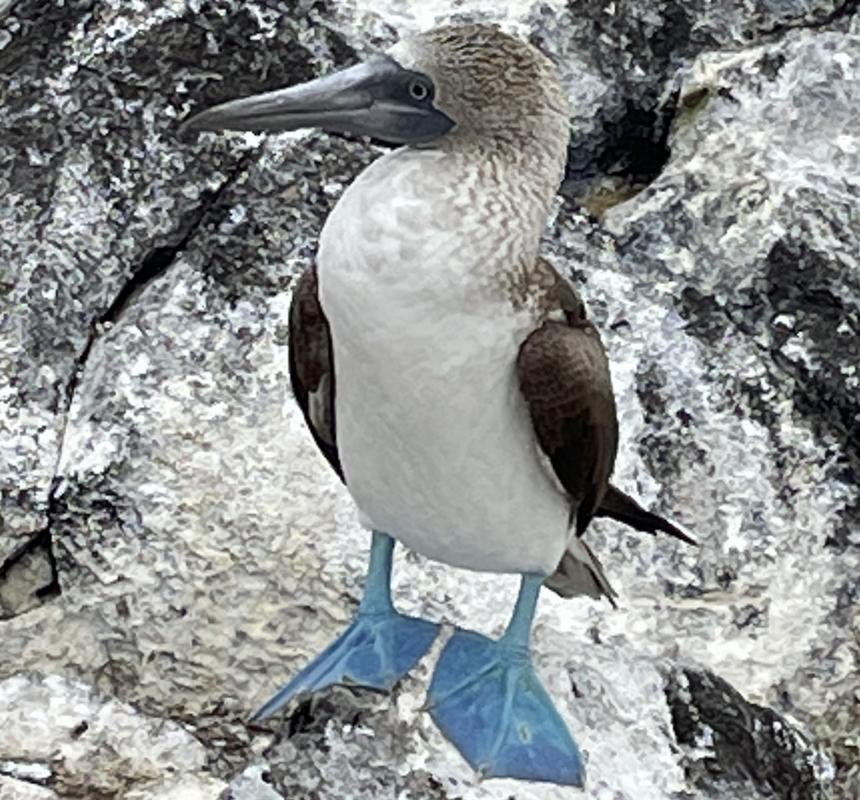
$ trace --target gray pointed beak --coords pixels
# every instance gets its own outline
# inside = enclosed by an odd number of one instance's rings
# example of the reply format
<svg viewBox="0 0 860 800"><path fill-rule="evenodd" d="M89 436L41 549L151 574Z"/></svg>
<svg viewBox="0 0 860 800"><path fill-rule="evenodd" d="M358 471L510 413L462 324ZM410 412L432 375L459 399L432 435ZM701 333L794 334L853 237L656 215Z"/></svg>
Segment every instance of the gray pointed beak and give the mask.
<svg viewBox="0 0 860 800"><path fill-rule="evenodd" d="M404 69L388 56L376 56L368 61L300 85L235 100L215 106L191 117L182 125L181 132L232 130L245 131L291 131L304 128L319 128L330 132L366 135L396 144L429 142L447 133L455 123L432 105L432 94L416 100L410 89L417 78L429 82L426 76Z"/></svg>

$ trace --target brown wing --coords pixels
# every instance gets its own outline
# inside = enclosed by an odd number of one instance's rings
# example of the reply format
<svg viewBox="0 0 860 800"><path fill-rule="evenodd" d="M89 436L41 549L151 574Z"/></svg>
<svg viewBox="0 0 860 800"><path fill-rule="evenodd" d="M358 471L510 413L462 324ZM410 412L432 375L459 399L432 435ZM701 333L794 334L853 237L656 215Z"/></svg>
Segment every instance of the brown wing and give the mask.
<svg viewBox="0 0 860 800"><path fill-rule="evenodd" d="M520 387L529 408L538 443L549 460L558 479L570 498L572 511L576 516L576 534L581 536L603 500L615 461L618 439L616 409L607 359L597 330L578 313L568 313L568 322L548 321L530 335L521 347L517 364Z"/></svg>
<svg viewBox="0 0 860 800"><path fill-rule="evenodd" d="M289 352L289 370L292 389L310 430L321 451L340 478L344 479L337 449L335 407L335 380L333 354L329 325L319 302L316 270L315 266L311 266L299 277L291 302L289 318L290 339Z"/></svg>

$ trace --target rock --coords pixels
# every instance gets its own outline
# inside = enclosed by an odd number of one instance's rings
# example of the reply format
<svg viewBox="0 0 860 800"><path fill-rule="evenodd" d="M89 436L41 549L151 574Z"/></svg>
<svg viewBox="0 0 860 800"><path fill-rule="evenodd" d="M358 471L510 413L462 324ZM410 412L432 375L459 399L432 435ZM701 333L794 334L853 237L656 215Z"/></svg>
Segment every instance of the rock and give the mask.
<svg viewBox="0 0 860 800"><path fill-rule="evenodd" d="M305 78L442 15L495 16L494 3L177 1L146 5L109 0L50 4L21 0L0 7L0 121L8 134L0 143L0 257L17 268L0 276L0 520L0 698L0 762L0 789L67 798L91 775L118 797L561 797L570 792L506 781L479 783L419 710L434 654L388 699L335 689L270 728L249 728L248 714L343 626L357 604L367 544L348 499L309 438L288 390L286 318L291 280L310 261L323 220L341 191L379 149L318 134L175 138L179 118L216 100ZM603 522L589 534L622 598L619 612L582 600L543 599L535 636L538 667L587 756L589 797L667 800L678 796L852 798L860 795L858 647L858 328L860 23L848 4L825 2L723 4L532 2L511 3L505 22L559 58L575 105L569 180L545 249L557 266L574 270L610 351L622 427L619 485L682 522L702 543L697 550L626 534ZM395 578L402 610L497 634L514 600L515 580L461 572L400 554ZM73 725L56 725L55 709L83 708L101 727L92 747L70 741ZM57 773L53 755L70 747L76 756ZM30 764L52 772L45 784L31 782ZM730 730L755 753L732 749Z"/></svg>
<svg viewBox="0 0 860 800"><path fill-rule="evenodd" d="M761 2L657 1L621 0L608 4L599 0L573 0L560 4L536 4L528 23L533 41L559 62L571 88L574 120L565 192L598 213L640 190L659 174L670 155L669 139L671 123L676 113L681 76L699 54L712 50L745 48L760 42L773 41L795 29L819 29L846 27L856 9L841 0L785 0Z"/></svg>
<svg viewBox="0 0 860 800"><path fill-rule="evenodd" d="M702 542L692 582L685 584L675 558L658 570L670 596L700 599L698 623L684 610L686 633L709 650L708 667L742 690L811 727L837 756L836 792L850 797L858 791L856 747L845 733L848 718L857 729L859 708L845 693L858 682L856 578L860 534L857 499L860 452L856 365L860 358L855 332L860 328L860 285L857 281L858 221L856 198L860 189L857 98L860 40L840 33L799 31L774 44L697 60L684 86L670 144L673 154L658 178L633 200L609 210L601 227L566 217L555 240L562 261L581 259L590 289L587 300L600 310L617 343L610 345L616 390L638 399L638 412L622 416L622 440L637 441L644 468L633 467L632 486L658 478L664 498ZM652 642L666 633L663 614L647 636ZM683 519L683 509L700 508L696 519Z"/></svg>
<svg viewBox="0 0 860 800"><path fill-rule="evenodd" d="M0 567L0 619L13 616L36 606L45 599L55 595L59 589L50 533L47 528L28 540L17 545Z"/></svg>
<svg viewBox="0 0 860 800"><path fill-rule="evenodd" d="M444 640L391 698L339 689L328 692L313 703L300 708L262 756L275 786L285 798L308 798L325 794L363 798L414 796L425 798L467 797L474 798L570 798L571 789L506 780L481 781L460 758L451 758L450 748L420 708L433 665ZM663 690L664 678L651 659L641 657L620 642L588 646L554 634L566 611L563 601L546 603L550 607L537 632L540 671L554 697L568 698L560 709L577 737L587 746L586 764L590 797L667 798L685 787L672 740L665 735L672 725ZM604 731L599 741L593 734L598 727Z"/></svg>
<svg viewBox="0 0 860 800"><path fill-rule="evenodd" d="M231 781L230 785L219 800L281 800L281 796L271 787L271 775L259 765L247 769Z"/></svg>
<svg viewBox="0 0 860 800"><path fill-rule="evenodd" d="M211 798L225 786L205 772L206 754L202 745L182 727L168 720L147 718L125 704L101 696L84 685L53 676L44 677L18 675L0 682L0 774L10 776L19 784L26 782L32 798L67 797L122 797L131 800L146 798ZM0 792L13 791L11 781L0 783ZM28 797L23 792L12 797Z"/></svg>
<svg viewBox="0 0 860 800"><path fill-rule="evenodd" d="M0 776L0 800L56 800L57 796L54 792L49 789L32 784L25 781L12 779Z"/></svg>
<svg viewBox="0 0 860 800"><path fill-rule="evenodd" d="M2 375L16 378L0 388L4 436L0 441L0 506L4 517L0 540L0 564L14 556L32 536L51 527L53 480L66 432L66 413L95 339L119 319L139 288L163 273L201 224L212 224L212 207L253 157L252 146L225 147L212 138L191 156L176 143L177 121L192 108L254 89L307 79L315 67L350 54L338 36L310 32L308 17L294 20L248 3L165 3L154 11L122 2L68 2L63 5L24 0L15 4L0 22L0 74L3 84L3 162L10 165L0 177L0 190L8 199L3 208L0 261L17 265L15 282L9 284L0 330ZM298 38L316 44L314 56Z"/></svg>
<svg viewBox="0 0 860 800"><path fill-rule="evenodd" d="M831 773L830 765L820 759L808 742L771 710L748 702L726 682L711 674L680 669L669 676L667 690L676 738L688 754L687 775L704 795L714 797L763 795L783 798L804 797L813 798L824 797L821 786L822 775Z"/></svg>

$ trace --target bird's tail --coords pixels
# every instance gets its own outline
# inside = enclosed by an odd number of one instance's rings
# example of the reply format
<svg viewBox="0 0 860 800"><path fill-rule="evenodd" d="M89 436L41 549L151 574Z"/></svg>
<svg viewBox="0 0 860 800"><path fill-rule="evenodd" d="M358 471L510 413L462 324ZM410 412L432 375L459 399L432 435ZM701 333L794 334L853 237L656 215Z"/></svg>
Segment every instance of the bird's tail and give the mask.
<svg viewBox="0 0 860 800"><path fill-rule="evenodd" d="M610 484L594 516L608 517L637 530L655 535L659 532L665 533L673 537L692 545L698 545L695 540L666 519L641 507L633 498Z"/></svg>
<svg viewBox="0 0 860 800"><path fill-rule="evenodd" d="M613 607L617 607L615 599L618 595L609 583L598 560L586 543L579 537L573 536L555 572L545 580L545 586L565 598L583 594L596 599L606 595Z"/></svg>
<svg viewBox="0 0 860 800"><path fill-rule="evenodd" d="M615 608L617 594L608 581L598 559L580 536L573 536L555 572L545 580L545 585L563 597L586 595L595 599L606 596ZM610 484L594 515L611 518L636 530L655 535L660 531L691 545L697 545L696 541L672 523L659 515L644 509L631 497Z"/></svg>

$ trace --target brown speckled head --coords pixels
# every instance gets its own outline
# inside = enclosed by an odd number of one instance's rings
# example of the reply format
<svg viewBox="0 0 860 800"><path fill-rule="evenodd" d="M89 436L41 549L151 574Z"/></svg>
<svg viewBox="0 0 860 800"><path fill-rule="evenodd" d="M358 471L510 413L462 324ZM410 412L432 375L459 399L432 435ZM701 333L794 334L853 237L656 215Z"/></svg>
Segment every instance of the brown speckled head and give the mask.
<svg viewBox="0 0 860 800"><path fill-rule="evenodd" d="M554 158L563 157L568 139L569 111L567 98L553 63L532 45L505 33L495 26L483 24L443 26L403 40L389 50L389 55L405 68L425 73L433 81L435 88L434 105L455 122L455 128L444 137L459 146L468 142L512 149L531 149L536 146Z"/></svg>

